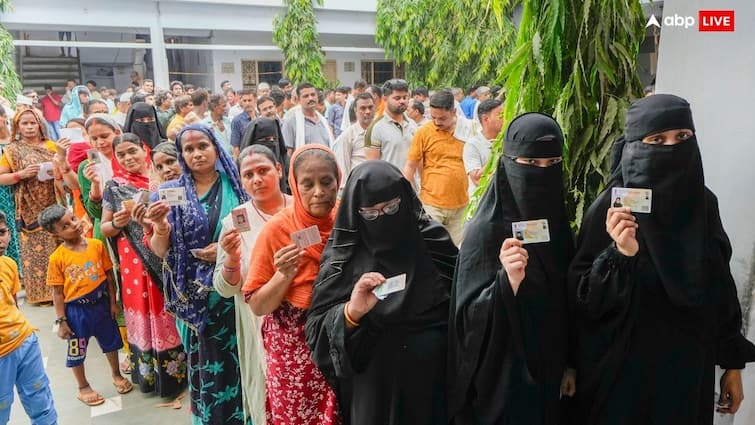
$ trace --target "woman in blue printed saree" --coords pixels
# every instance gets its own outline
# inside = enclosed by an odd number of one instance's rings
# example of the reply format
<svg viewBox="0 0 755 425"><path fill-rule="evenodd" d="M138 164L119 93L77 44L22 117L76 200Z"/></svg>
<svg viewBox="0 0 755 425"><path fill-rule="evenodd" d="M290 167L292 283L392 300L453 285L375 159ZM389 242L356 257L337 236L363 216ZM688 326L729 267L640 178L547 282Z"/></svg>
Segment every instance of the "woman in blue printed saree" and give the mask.
<svg viewBox="0 0 755 425"><path fill-rule="evenodd" d="M159 256L164 258L163 275L166 310L174 314L179 320L179 332L187 340L186 348L189 360L189 384L193 424L241 424L250 423L243 413L239 361L236 334L234 298L222 298L213 288L213 275L216 258L218 237L222 226L221 219L229 214L231 210L248 199L241 184L236 166L231 157L220 147L211 130L204 125L196 124L184 128L176 139L179 160L184 174L178 179L161 184L160 189L184 190L182 205L171 205L158 194L153 195L153 202L147 212L147 218L154 224L150 241L151 249Z"/></svg>

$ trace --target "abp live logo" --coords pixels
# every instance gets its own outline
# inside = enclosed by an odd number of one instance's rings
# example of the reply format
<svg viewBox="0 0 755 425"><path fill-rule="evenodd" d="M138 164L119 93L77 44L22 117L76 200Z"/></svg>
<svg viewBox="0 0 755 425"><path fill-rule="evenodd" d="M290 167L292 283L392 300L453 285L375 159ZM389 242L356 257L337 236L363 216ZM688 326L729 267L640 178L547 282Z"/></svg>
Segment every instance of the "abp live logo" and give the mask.
<svg viewBox="0 0 755 425"><path fill-rule="evenodd" d="M698 16L699 20L698 32L733 32L735 29L735 14L734 10L699 10Z"/></svg>
<svg viewBox="0 0 755 425"><path fill-rule="evenodd" d="M735 14L734 10L698 10L698 32L733 32L735 29ZM663 26L672 27L684 27L685 29L693 27L695 23L695 16L683 16L676 14L662 17ZM652 14L645 27L654 26L660 28L662 23Z"/></svg>

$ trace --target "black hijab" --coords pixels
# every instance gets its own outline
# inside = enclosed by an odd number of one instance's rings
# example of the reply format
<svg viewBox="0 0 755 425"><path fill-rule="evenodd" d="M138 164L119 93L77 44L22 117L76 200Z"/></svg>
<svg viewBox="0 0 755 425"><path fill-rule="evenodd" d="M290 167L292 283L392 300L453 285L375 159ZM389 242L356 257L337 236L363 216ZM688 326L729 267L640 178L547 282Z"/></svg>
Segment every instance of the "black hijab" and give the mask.
<svg viewBox="0 0 755 425"><path fill-rule="evenodd" d="M448 320L446 309L438 316L433 308L447 301L457 250L445 229L424 213L420 202L410 184L396 167L387 162L376 160L361 164L353 170L345 186L333 229L322 256L320 273L315 281L310 315L316 315L349 299L353 286L362 274L369 272L380 272L387 278L406 272L406 289L379 302L364 319L374 328L398 326L414 329ZM365 221L358 212L359 208L390 200L397 197L401 198L398 212L393 215L382 215L372 221Z"/></svg>
<svg viewBox="0 0 755 425"><path fill-rule="evenodd" d="M658 94L637 100L628 108L624 138L625 143L614 183L623 187L646 188L653 190L652 212L648 214L635 214L639 224L638 233L641 249L646 249L670 299L676 306L694 306L704 302L705 271L706 217L706 192L701 157L696 136L675 145L655 145L642 143L642 139L649 135L673 129L686 129L695 130L689 103L680 97L668 94Z"/></svg>
<svg viewBox="0 0 755 425"><path fill-rule="evenodd" d="M451 369L450 392L450 408L453 415L464 402L475 375L487 373L481 367L483 346L489 352L505 352L504 346L513 344L518 352L525 357L531 369L542 355L552 356L556 353L537 353L537 343L527 344L518 330L534 326L527 323L511 323L512 342L491 338L487 331L489 317L483 313L476 315L469 311L485 289L495 280L502 269L499 258L499 252L504 239L512 237L512 223L525 220L548 219L551 242L526 245L529 256L526 277L517 295L517 303L530 312L545 311L565 319L565 295L566 271L573 252L573 241L565 210L562 169L560 164L544 168L516 163L515 157L549 158L562 156L563 136L560 128L552 117L539 113L524 113L511 122L504 136L504 147L495 176L480 202L476 213L466 228L454 278L451 311L449 360ZM565 353L558 353L559 363L564 363ZM540 377L535 369L530 371L536 379ZM553 336L565 339L565 334ZM565 343L560 343L561 348L565 351ZM500 349L490 348L499 344Z"/></svg>
<svg viewBox="0 0 755 425"><path fill-rule="evenodd" d="M136 102L130 108L126 117L124 128L124 132L130 132L135 134L140 137L142 141L152 149L166 139L159 125L156 109L152 106L144 102ZM146 118L154 118L154 121L150 123L144 123L137 121L137 119Z"/></svg>
<svg viewBox="0 0 755 425"><path fill-rule="evenodd" d="M239 150L243 151L246 147L257 144L262 145L270 149L282 165L284 172L281 182L281 190L285 193L290 193L288 186L288 181L289 159L283 137L279 121L275 119L260 117L248 124L243 133ZM265 140L273 136L274 140Z"/></svg>

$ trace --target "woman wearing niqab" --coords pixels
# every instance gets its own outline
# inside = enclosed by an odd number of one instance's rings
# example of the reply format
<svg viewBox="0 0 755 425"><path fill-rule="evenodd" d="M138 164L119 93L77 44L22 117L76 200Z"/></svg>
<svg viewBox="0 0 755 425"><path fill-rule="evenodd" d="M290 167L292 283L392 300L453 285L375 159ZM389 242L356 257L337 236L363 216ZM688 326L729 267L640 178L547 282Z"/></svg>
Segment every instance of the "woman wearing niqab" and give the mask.
<svg viewBox="0 0 755 425"><path fill-rule="evenodd" d="M289 158L281 130L279 120L270 118L260 117L250 123L246 128L243 134L239 151L243 151L246 147L257 144L262 145L268 148L275 154L283 169L284 174L280 181L281 189L284 193L290 194L291 191L288 185L288 173L290 166Z"/></svg>
<svg viewBox="0 0 755 425"><path fill-rule="evenodd" d="M447 423L445 388L448 308L449 292L457 250L445 229L426 215L410 184L396 167L384 161L369 161L355 168L346 183L334 226L321 260L321 268L314 287L312 302L306 325L307 342L312 350L312 358L335 389L347 423L363 425L430 425ZM371 291L389 277L406 274L406 288L379 301ZM350 305L360 310L358 315L347 313ZM355 306L369 299L367 308Z"/></svg>
<svg viewBox="0 0 755 425"><path fill-rule="evenodd" d="M552 117L539 113L525 113L511 122L504 136L504 148L495 176L465 231L465 240L460 250L452 292L449 349L449 411L454 424L528 424L560 424L560 386L567 364L568 323L566 291L566 274L573 250L573 240L565 210L561 162L563 137L560 127ZM524 244L513 235L512 222L547 219L550 242ZM511 254L524 264L524 271L508 262Z"/></svg>
<svg viewBox="0 0 755 425"><path fill-rule="evenodd" d="M714 365L726 370L721 380L721 396L715 400L721 413L735 413L742 398L741 369L755 358L755 348L741 333L742 320L735 283L730 272L731 245L721 223L716 196L705 186L701 158L689 103L674 95L657 94L634 102L628 109L624 137L615 145L612 180L587 211L581 228L576 255L569 272L570 286L576 291L578 332L577 371L577 400L580 424L712 424L714 409ZM634 215L628 207L611 208L613 187L652 189L651 213Z"/></svg>
<svg viewBox="0 0 755 425"><path fill-rule="evenodd" d="M137 135L145 144L149 146L150 150L154 148L163 141L167 139L160 128L156 110L153 106L143 102L136 102L131 106L125 119L124 132L129 132Z"/></svg>

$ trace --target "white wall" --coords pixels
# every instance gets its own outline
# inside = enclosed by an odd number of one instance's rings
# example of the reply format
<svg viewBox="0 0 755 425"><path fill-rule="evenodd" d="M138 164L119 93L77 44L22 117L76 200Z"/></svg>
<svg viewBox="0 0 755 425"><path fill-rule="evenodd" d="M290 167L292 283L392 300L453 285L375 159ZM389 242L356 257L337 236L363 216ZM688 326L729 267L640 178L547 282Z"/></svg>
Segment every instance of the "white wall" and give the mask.
<svg viewBox="0 0 755 425"><path fill-rule="evenodd" d="M723 224L731 240L733 251L731 270L738 285L740 300L748 283L754 280L755 225L753 221L755 170L751 162L755 155L755 124L752 100L755 96L755 82L752 77L755 63L755 4L752 0L665 0L664 15L697 16L699 10L735 9L735 32L697 32L697 24L692 28L664 27L661 35L656 91L660 93L672 93L686 98L691 104L705 169L706 183L718 197ZM745 401L735 419L737 425L755 424L755 363L750 363L745 371ZM755 321L752 314L746 319L749 323L748 339L755 342Z"/></svg>

